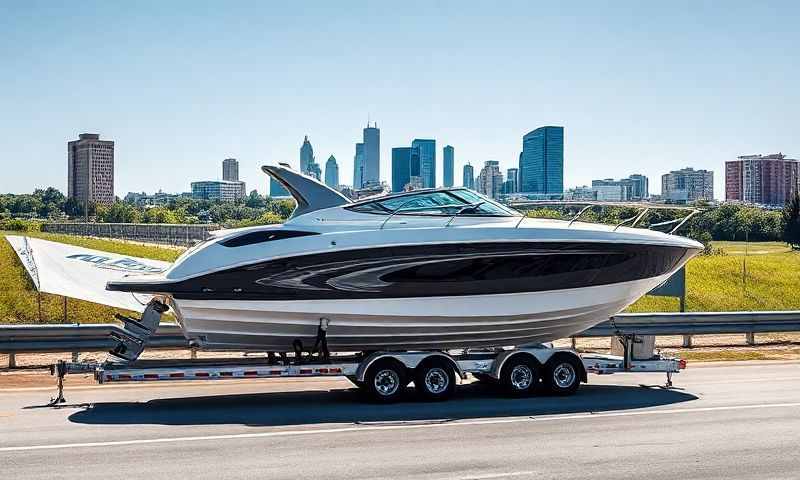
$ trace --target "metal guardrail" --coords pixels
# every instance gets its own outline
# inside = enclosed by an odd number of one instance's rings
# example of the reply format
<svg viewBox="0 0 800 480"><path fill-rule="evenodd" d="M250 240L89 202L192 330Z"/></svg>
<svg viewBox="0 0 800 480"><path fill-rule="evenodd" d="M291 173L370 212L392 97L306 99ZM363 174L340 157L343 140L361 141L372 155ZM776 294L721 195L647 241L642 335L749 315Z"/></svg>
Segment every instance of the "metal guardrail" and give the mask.
<svg viewBox="0 0 800 480"><path fill-rule="evenodd" d="M31 353L96 351L109 350L119 343L112 339L112 333L122 334L123 328L116 324L60 324L58 325L12 325L0 326L0 353ZM189 348L188 343L177 324L162 324L148 342L149 348Z"/></svg>
<svg viewBox="0 0 800 480"><path fill-rule="evenodd" d="M760 312L699 312L622 314L576 335L576 337L603 337L621 334L650 335L660 336L669 335L739 334L790 332L800 332L800 311L764 311Z"/></svg>
<svg viewBox="0 0 800 480"><path fill-rule="evenodd" d="M576 335L574 337L606 337L625 334L648 335L750 334L800 331L800 311L774 311L770 312L698 312L622 314ZM96 324L90 325L62 324L58 325L14 325L0 326L0 353L78 352L109 350L117 344L111 337L111 333L122 332L122 328L115 324ZM162 324L148 342L149 348L190 348L187 341L176 324Z"/></svg>

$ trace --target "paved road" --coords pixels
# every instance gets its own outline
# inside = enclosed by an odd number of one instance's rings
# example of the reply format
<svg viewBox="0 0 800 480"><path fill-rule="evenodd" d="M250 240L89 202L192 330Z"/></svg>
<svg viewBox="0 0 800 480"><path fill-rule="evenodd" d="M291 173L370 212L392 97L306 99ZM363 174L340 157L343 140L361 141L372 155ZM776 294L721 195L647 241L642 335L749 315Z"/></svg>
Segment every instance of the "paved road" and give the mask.
<svg viewBox="0 0 800 480"><path fill-rule="evenodd" d="M461 386L457 400L438 404L413 402L388 406L364 405L345 381L298 380L189 384L76 387L67 390L68 405L57 409L40 407L51 391L0 391L0 478L16 479L39 478L130 478L163 479L204 478L491 479L499 478L574 479L800 479L800 362L763 362L693 367L675 378L680 390L664 390L651 384L663 381L660 375L635 374L594 377L574 398L504 399L478 384Z"/></svg>

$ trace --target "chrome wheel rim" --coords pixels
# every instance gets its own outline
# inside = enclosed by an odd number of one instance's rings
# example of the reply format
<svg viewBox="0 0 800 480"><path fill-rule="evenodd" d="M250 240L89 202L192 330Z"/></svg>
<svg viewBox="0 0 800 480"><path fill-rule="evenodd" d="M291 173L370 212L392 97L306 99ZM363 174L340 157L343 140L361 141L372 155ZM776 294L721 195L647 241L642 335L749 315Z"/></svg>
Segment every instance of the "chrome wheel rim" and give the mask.
<svg viewBox="0 0 800 480"><path fill-rule="evenodd" d="M400 385L400 379L398 373L390 369L386 369L378 372L376 376L375 375L374 385L376 392L383 396L388 396L396 393Z"/></svg>
<svg viewBox="0 0 800 480"><path fill-rule="evenodd" d="M569 388L574 382L576 378L576 373L574 367L568 363L560 363L554 370L553 375L553 379L556 385L561 388Z"/></svg>
<svg viewBox="0 0 800 480"><path fill-rule="evenodd" d="M438 394L446 391L449 385L449 378L446 372L442 368L433 368L427 371L424 380L426 390L433 394Z"/></svg>
<svg viewBox="0 0 800 480"><path fill-rule="evenodd" d="M510 384L517 390L525 390L529 388L533 381L533 371L526 365L517 365L513 367L510 376Z"/></svg>

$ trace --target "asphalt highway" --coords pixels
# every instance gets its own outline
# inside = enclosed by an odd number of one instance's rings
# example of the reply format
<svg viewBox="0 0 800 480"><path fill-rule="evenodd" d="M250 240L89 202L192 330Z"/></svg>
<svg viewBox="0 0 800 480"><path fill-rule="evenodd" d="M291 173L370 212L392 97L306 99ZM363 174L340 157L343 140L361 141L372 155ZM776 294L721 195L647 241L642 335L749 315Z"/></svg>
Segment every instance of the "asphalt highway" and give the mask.
<svg viewBox="0 0 800 480"><path fill-rule="evenodd" d="M594 374L574 397L506 399L480 384L460 385L456 399L443 403L410 402L386 406L363 404L346 380L305 379L87 386L67 386L67 403L57 409L44 406L52 392L45 389L0 390L0 478L161 479L251 478L264 479L495 479L499 478L570 479L800 479L800 362L753 362L694 366L675 377L676 390L661 389L662 374L618 374L601 378Z"/></svg>

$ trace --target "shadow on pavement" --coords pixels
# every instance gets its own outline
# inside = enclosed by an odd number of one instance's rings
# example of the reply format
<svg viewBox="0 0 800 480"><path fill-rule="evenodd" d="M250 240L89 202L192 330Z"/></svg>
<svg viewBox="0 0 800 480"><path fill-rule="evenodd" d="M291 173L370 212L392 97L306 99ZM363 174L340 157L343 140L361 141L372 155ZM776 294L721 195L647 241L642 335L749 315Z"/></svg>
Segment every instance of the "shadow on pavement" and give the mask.
<svg viewBox="0 0 800 480"><path fill-rule="evenodd" d="M515 399L500 397L496 390L484 385L471 384L460 386L454 399L440 403L427 403L410 400L402 403L383 405L364 403L357 390L345 390L226 395L157 399L144 402L122 402L94 403L68 417L71 422L85 424L132 425L139 424L172 425L210 425L233 424L253 426L285 426L332 423L373 423L407 421L448 421L475 418L526 416L614 411L676 404L697 399L694 395L674 390L636 386L583 385L576 395L569 397L550 397L544 396Z"/></svg>

